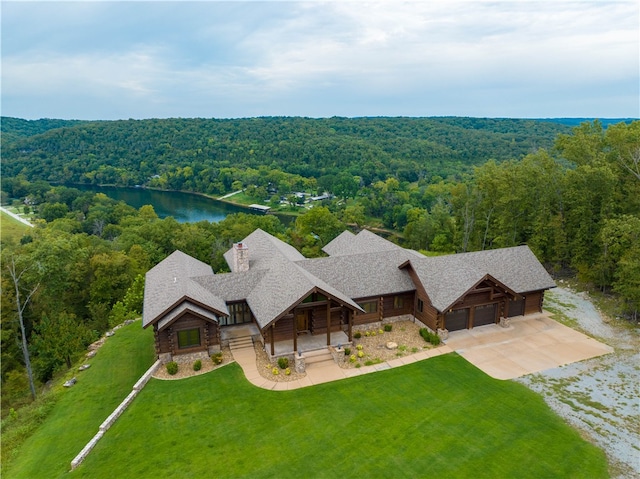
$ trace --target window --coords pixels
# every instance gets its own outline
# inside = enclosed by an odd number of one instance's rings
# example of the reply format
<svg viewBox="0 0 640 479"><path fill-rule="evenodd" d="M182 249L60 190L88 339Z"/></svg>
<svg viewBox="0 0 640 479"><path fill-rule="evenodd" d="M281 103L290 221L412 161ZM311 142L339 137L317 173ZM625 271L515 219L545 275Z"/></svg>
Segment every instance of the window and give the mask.
<svg viewBox="0 0 640 479"><path fill-rule="evenodd" d="M404 306L404 301L402 297L400 296L394 296L394 309L402 309Z"/></svg>
<svg viewBox="0 0 640 479"><path fill-rule="evenodd" d="M421 299L418 299L417 302L417 309L419 312L423 312L424 303L423 302Z"/></svg>
<svg viewBox="0 0 640 479"><path fill-rule="evenodd" d="M177 332L178 338L178 347L181 349L188 348L196 346L200 346L200 328L195 329L183 330Z"/></svg>
<svg viewBox="0 0 640 479"><path fill-rule="evenodd" d="M378 302L376 301L371 301L367 302L359 303L359 305L365 312L366 313L373 313L377 312L377 308Z"/></svg>
<svg viewBox="0 0 640 479"><path fill-rule="evenodd" d="M252 321L251 314L250 310L247 303L231 303L233 304L228 304L229 316L220 318L219 325L231 325L238 324L247 323Z"/></svg>

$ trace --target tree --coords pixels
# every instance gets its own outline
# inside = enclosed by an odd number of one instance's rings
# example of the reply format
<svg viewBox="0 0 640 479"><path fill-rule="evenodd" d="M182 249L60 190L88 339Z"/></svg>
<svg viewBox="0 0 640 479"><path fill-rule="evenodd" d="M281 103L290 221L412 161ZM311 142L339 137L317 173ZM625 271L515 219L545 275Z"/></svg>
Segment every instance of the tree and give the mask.
<svg viewBox="0 0 640 479"><path fill-rule="evenodd" d="M60 364L65 363L68 369L72 367L72 355L86 346L90 339L90 334L86 327L78 322L74 316L63 311L53 319L44 314L35 329L34 345L37 349L40 362L44 364L45 377L49 376L55 367Z"/></svg>
<svg viewBox="0 0 640 479"><path fill-rule="evenodd" d="M640 310L640 245L636 242L624 255L620 260L616 274L616 280L613 289L624 299L626 308L634 321L638 321L638 313Z"/></svg>
<svg viewBox="0 0 640 479"><path fill-rule="evenodd" d="M320 256L322 247L328 243L345 229L345 225L326 207L314 207L296 219L295 227L291 234L293 242L304 255L308 257L313 257Z"/></svg>
<svg viewBox="0 0 640 479"><path fill-rule="evenodd" d="M30 356L24 319L24 312L32 297L39 287L39 283L30 288L23 299L21 295L21 283L23 276L30 268L26 266L18 271L14 256L11 256L9 264L7 266L15 291L16 312L17 312L20 329L21 339L21 346L24 358L32 398L36 399L36 393Z"/></svg>

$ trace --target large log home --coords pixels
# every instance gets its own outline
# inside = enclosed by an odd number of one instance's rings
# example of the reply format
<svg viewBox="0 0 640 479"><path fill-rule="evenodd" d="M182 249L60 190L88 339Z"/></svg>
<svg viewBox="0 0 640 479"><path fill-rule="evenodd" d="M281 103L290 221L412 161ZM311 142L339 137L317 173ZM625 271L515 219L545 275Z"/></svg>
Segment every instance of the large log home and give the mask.
<svg viewBox="0 0 640 479"><path fill-rule="evenodd" d="M254 325L266 349L272 356L276 355L276 345L285 344L285 354L299 353L301 338L311 337L326 339L326 345L350 342L354 326L378 325L399 318L417 319L433 330L440 333L498 323L501 319L540 312L545 290L555 287L555 283L527 246L432 257L402 248L366 230L356 235L345 231L322 249L329 257L307 259L291 246L258 228L224 254L231 273L214 274L210 266L179 251L173 253L146 274L143 327L153 326L158 357L167 360L179 354L219 351L223 329L238 325Z"/></svg>

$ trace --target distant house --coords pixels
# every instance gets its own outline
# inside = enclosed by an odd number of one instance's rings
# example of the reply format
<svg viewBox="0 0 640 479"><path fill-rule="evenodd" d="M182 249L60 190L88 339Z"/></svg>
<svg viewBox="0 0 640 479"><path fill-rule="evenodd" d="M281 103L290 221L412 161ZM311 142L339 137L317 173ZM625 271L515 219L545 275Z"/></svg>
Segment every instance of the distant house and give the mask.
<svg viewBox="0 0 640 479"><path fill-rule="evenodd" d="M224 254L232 273L214 274L210 266L179 251L173 253L146 274L143 327L153 327L157 354L164 359L186 353L216 351L221 347L224 329L239 325L252 325L270 355L299 353L302 341L311 338L326 340L326 345L351 342L354 326L368 327L403 318L418 320L439 333L497 323L504 318L541 312L545 290L555 287L555 283L527 246L434 257L426 257L414 251L405 249L365 230L356 235L345 231L324 247L328 257L307 259L291 246L258 228Z"/></svg>

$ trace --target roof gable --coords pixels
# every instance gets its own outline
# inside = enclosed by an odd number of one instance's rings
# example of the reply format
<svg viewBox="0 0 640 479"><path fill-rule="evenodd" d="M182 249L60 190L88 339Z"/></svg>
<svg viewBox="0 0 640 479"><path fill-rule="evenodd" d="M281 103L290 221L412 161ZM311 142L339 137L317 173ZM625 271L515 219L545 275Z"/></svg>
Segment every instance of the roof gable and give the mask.
<svg viewBox="0 0 640 479"><path fill-rule="evenodd" d="M367 230L361 230L356 236L345 231L324 247L322 250L331 256L344 256L356 254L380 252L387 251L402 250L403 248Z"/></svg>
<svg viewBox="0 0 640 479"><path fill-rule="evenodd" d="M555 283L527 245L517 247L432 257L414 258L400 267L404 267L410 263L435 308L443 312L488 275L507 289L516 293L523 293L555 287Z"/></svg>
<svg viewBox="0 0 640 479"><path fill-rule="evenodd" d="M220 314L228 314L226 305L222 299L216 296L191 279L191 276L214 276L211 266L177 250L146 273L143 312L143 328L157 321L185 298L188 297Z"/></svg>

